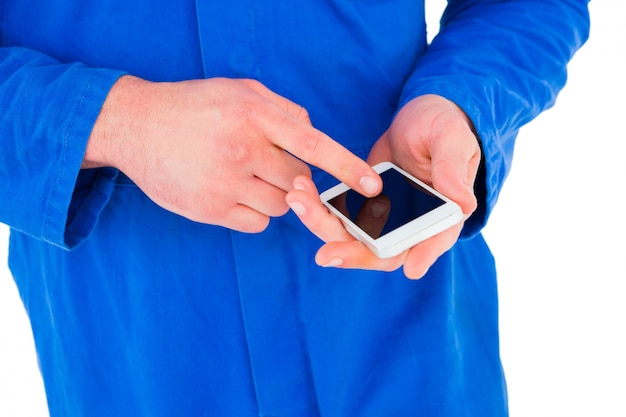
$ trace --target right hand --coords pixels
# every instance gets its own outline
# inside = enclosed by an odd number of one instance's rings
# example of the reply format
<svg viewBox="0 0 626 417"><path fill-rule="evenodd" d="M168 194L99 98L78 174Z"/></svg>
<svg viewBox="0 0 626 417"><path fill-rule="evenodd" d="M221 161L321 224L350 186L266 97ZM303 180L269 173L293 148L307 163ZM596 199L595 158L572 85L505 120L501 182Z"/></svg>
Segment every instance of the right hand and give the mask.
<svg viewBox="0 0 626 417"><path fill-rule="evenodd" d="M266 228L271 217L285 214L288 209L285 199L286 193L291 190L294 178L299 175L312 176L304 161L323 169L367 196L376 195L382 187L380 178L367 163L321 132L313 128L304 108L270 91L260 83L254 80L217 78L169 83L154 83L130 76L122 76L111 89L92 131L82 168L109 166L118 168L128 176L156 203L166 209L198 222L217 225L245 232L260 232Z"/></svg>

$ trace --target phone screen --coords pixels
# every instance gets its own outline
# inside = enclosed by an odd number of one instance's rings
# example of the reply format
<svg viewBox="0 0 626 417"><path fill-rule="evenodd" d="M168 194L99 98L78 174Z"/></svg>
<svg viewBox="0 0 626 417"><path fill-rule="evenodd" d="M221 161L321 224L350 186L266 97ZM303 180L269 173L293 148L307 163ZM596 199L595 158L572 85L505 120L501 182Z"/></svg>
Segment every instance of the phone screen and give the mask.
<svg viewBox="0 0 626 417"><path fill-rule="evenodd" d="M329 200L328 202L374 239L378 238L402 226L444 204L446 202L392 168L385 171L380 174L383 181L383 190L378 196L370 198L365 197L351 189Z"/></svg>

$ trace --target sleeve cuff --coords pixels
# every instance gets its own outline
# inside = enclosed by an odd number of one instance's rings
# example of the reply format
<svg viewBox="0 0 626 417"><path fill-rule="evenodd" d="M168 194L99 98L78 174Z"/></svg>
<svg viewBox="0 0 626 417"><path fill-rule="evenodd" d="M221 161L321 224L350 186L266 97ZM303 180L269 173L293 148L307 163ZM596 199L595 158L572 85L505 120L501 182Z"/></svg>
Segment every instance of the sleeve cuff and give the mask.
<svg viewBox="0 0 626 417"><path fill-rule="evenodd" d="M76 71L89 73L88 78L83 74L78 74L78 78L86 78L80 99L75 106L64 131L61 144L62 148L55 180L45 207L43 239L52 244L68 249L73 248L88 236L95 227L100 213L110 198L118 172L112 168L80 171L89 136L105 99L111 87L123 73L116 71L77 68Z"/></svg>

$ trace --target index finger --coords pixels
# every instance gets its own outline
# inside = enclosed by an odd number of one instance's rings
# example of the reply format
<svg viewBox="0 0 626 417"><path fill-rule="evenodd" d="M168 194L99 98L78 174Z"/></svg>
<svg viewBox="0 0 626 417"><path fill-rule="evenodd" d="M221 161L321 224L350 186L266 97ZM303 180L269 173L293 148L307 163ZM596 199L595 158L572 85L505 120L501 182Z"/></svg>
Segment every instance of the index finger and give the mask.
<svg viewBox="0 0 626 417"><path fill-rule="evenodd" d="M273 92L258 81L250 80L243 80L253 90L269 101L274 104L276 112L258 121L265 122L264 130L272 143L304 161L309 163L329 173L358 192L368 197L377 195L382 188L382 181L379 176L366 162L355 155L346 148L328 136L312 126L309 115L305 108L280 95Z"/></svg>
<svg viewBox="0 0 626 417"><path fill-rule="evenodd" d="M274 136L275 144L291 153L295 156L329 173L358 192L366 196L376 196L382 188L382 181L379 175L363 160L351 152L346 148L322 132L312 127L292 119L280 125L282 130Z"/></svg>
<svg viewBox="0 0 626 417"><path fill-rule="evenodd" d="M304 161L309 163L329 173L364 196L376 196L382 188L382 181L380 177L367 162L361 159L339 143L315 128L308 121L308 114L305 109L306 118L302 118L303 108L299 106L288 107L280 106L280 113L265 120L266 124L264 129L269 139L272 143ZM289 108L297 110L299 114L291 114L287 112Z"/></svg>

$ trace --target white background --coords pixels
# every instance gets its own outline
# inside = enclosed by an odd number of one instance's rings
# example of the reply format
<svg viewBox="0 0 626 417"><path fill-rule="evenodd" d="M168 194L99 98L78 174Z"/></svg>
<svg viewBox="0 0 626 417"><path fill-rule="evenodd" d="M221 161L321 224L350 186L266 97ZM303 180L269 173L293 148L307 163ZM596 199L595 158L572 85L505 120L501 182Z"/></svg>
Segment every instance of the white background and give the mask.
<svg viewBox="0 0 626 417"><path fill-rule="evenodd" d="M626 3L616 0L591 1L592 29L590 40L570 64L570 78L555 107L524 128L519 137L514 167L485 234L497 259L500 276L500 318L503 360L508 381L511 415L515 417L594 416L626 416L626 258L624 206L626 171L624 153L626 110L626 92L624 60L626 56L626 33L620 29L626 15ZM39 375L28 322L5 262L8 229L0 224L0 388L0 417L43 417L47 415L42 381ZM428 3L434 12L443 2L438 0Z"/></svg>

